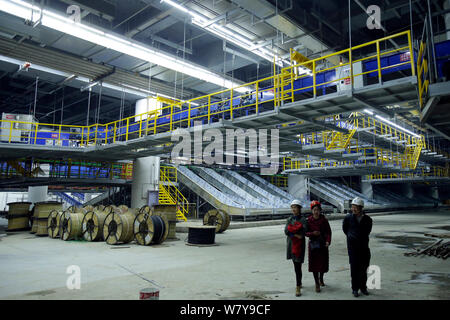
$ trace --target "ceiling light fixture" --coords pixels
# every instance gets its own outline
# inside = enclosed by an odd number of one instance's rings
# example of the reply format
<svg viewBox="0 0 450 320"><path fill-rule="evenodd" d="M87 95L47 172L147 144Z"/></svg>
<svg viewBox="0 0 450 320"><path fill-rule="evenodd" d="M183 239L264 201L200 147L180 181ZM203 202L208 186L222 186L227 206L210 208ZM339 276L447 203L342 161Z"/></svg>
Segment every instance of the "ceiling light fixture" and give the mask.
<svg viewBox="0 0 450 320"><path fill-rule="evenodd" d="M414 136L418 138L422 137L421 136L407 129L402 127L391 121L385 118L378 115L375 115L376 118L399 129Z"/></svg>
<svg viewBox="0 0 450 320"><path fill-rule="evenodd" d="M256 45L250 40L245 38L223 26L219 25L215 23L210 23L209 19L202 16L182 6L174 1L170 0L160 0L192 16L192 23L220 37L253 53L269 61L269 62L273 62L274 56L276 59L276 55L266 49ZM277 66L284 67L283 63L289 65L288 61L284 59L276 62Z"/></svg>
<svg viewBox="0 0 450 320"><path fill-rule="evenodd" d="M243 93L250 90L249 88L241 87L239 83L233 82L210 71L201 67L190 64L175 57L171 57L150 48L128 40L72 20L54 12L34 6L22 0L0 0L0 10L16 16L28 21L35 22L40 19L42 25L73 36L136 58L156 64L164 67L216 85L220 87L224 87L229 89L234 88L238 92ZM170 4L175 4L171 0Z"/></svg>

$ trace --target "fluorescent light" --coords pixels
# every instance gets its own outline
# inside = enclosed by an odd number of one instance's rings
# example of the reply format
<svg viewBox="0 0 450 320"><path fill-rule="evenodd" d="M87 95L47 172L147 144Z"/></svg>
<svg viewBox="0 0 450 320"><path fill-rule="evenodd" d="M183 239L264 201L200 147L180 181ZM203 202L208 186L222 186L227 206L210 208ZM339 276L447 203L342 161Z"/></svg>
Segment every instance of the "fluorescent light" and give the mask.
<svg viewBox="0 0 450 320"><path fill-rule="evenodd" d="M375 117L382 121L391 125L408 133L418 138L422 137L421 136L416 134L409 130L400 126L393 122L385 118L378 115L375 115Z"/></svg>
<svg viewBox="0 0 450 320"><path fill-rule="evenodd" d="M161 2L164 2L178 9L187 13L189 13L189 10L175 2L170 0L161 0Z"/></svg>
<svg viewBox="0 0 450 320"><path fill-rule="evenodd" d="M371 111L367 109L364 109L364 112L370 115L371 115L375 114Z"/></svg>
<svg viewBox="0 0 450 320"><path fill-rule="evenodd" d="M228 80L206 69L192 65L176 58L167 56L162 53L100 30L81 23L77 23L70 19L48 10L42 10L42 25L93 43L145 61L149 61L164 67L217 85L218 86L230 89L234 87L238 87L240 84ZM27 20L31 19L32 11L35 18L33 22L38 20L41 15L41 9L37 7L20 0L0 0L0 10ZM235 90L239 92L244 92L250 90L247 88L239 88ZM166 0L165 2L178 8L176 3L172 1Z"/></svg>
<svg viewBox="0 0 450 320"><path fill-rule="evenodd" d="M98 82L100 81L95 81L84 87L81 87L80 90L82 92L86 90L90 89L100 83Z"/></svg>

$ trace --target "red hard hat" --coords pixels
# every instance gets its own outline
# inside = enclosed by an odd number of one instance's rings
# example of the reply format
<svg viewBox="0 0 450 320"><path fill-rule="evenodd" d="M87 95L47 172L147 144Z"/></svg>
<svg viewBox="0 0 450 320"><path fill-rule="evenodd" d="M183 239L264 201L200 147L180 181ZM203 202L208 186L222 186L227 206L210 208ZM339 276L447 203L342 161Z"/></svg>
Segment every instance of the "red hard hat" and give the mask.
<svg viewBox="0 0 450 320"><path fill-rule="evenodd" d="M321 207L321 205L319 201L315 200L311 202L310 206L311 210L312 210L314 206L319 206L320 209Z"/></svg>

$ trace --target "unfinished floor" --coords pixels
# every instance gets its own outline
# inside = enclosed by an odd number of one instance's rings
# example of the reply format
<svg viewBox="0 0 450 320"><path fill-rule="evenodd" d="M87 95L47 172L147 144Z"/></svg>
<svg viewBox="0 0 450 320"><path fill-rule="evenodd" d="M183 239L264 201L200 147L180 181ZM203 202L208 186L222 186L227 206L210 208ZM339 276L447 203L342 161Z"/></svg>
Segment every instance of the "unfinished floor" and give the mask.
<svg viewBox="0 0 450 320"><path fill-rule="evenodd" d="M28 232L6 233L7 221L0 217L0 299L138 299L141 288L155 286L141 278L153 281L160 286L160 299L290 299L357 299L351 295L349 266L344 235L341 228L342 219L330 221L333 235L330 251L330 272L325 275L325 286L320 294L315 292L312 274L308 272L307 258L303 267L303 295L295 298L295 277L292 262L285 259L285 238L282 224L267 226L233 229L216 235L217 246L199 247L185 245L186 233L177 233L178 241L167 241L160 245L145 247L132 243L121 246L110 246L102 242L93 243L77 241L63 241L55 239L36 237ZM381 272L381 289L371 291L372 295L356 298L363 299L450 299L450 259L444 260L429 256L407 257L402 254L414 248L435 242L436 238L425 237L424 233L448 233L450 226L450 210L442 209L438 211L413 211L373 217L374 224L370 242L372 253L371 265L379 265ZM70 264L81 267L81 290L68 290L65 283L70 275L65 272Z"/></svg>

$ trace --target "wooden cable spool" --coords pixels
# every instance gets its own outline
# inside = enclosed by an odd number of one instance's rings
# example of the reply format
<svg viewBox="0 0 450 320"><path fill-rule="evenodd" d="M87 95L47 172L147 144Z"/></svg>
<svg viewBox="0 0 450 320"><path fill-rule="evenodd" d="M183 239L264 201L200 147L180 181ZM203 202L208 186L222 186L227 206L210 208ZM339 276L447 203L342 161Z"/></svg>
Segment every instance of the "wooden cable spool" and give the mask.
<svg viewBox="0 0 450 320"><path fill-rule="evenodd" d="M95 210L100 211L104 211L105 207L104 205L97 205L99 206L95 206L94 209Z"/></svg>
<svg viewBox="0 0 450 320"><path fill-rule="evenodd" d="M204 225L206 226L197 226L189 227L188 232L188 237L186 245L201 246L207 246L216 245L215 242L216 227L214 226L210 226Z"/></svg>
<svg viewBox="0 0 450 320"><path fill-rule="evenodd" d="M93 210L86 213L84 216L82 223L82 234L84 239L88 241L103 241L103 229L105 220L107 216L107 212L97 210Z"/></svg>
<svg viewBox="0 0 450 320"><path fill-rule="evenodd" d="M62 211L62 203L53 201L49 201L47 202L40 202L35 204L34 222L37 226L35 230L37 236L48 236L48 231L47 226L48 222L48 218L53 210L58 211Z"/></svg>
<svg viewBox="0 0 450 320"><path fill-rule="evenodd" d="M8 218L8 229L5 231L13 231L30 230L30 213L29 208L31 204L30 202L13 202L7 204L9 207L7 218Z"/></svg>
<svg viewBox="0 0 450 320"><path fill-rule="evenodd" d="M78 239L82 238L82 221L84 217L84 213L73 213L66 211L60 220L64 222L61 228L61 239L65 241L69 240Z"/></svg>
<svg viewBox="0 0 450 320"><path fill-rule="evenodd" d="M225 212L221 210L213 209L208 211L205 215L203 219L203 224L209 226L215 226L216 228L216 233L221 233L225 231L229 226L230 222L230 216Z"/></svg>
<svg viewBox="0 0 450 320"><path fill-rule="evenodd" d="M121 206L109 205L105 207L104 211L109 214L110 213L114 212L118 214L123 214L128 212L128 207L126 206Z"/></svg>
<svg viewBox="0 0 450 320"><path fill-rule="evenodd" d="M76 211L77 209L77 207L73 205L71 206L69 206L66 210L66 211L74 213L74 212L78 212Z"/></svg>
<svg viewBox="0 0 450 320"><path fill-rule="evenodd" d="M52 238L58 238L60 235L60 223L63 212L53 210L50 214L48 218L47 228L48 232L48 236Z"/></svg>
<svg viewBox="0 0 450 320"><path fill-rule="evenodd" d="M134 221L134 225L133 229L134 233L134 237L137 243L141 245L160 244L166 240L169 232L169 222L165 216L149 215L151 214L143 212L137 215Z"/></svg>
<svg viewBox="0 0 450 320"><path fill-rule="evenodd" d="M84 207L83 205L83 209L85 210L85 212L93 211L95 209L94 206L90 205L86 205Z"/></svg>
<svg viewBox="0 0 450 320"><path fill-rule="evenodd" d="M167 218L169 225L169 229L167 239L177 239L176 236L176 225L177 221L176 206L174 205L155 205L153 208L153 214L151 215L164 216Z"/></svg>
<svg viewBox="0 0 450 320"><path fill-rule="evenodd" d="M153 210L150 206L146 205L143 206L139 209L139 213L148 213L153 212Z"/></svg>
<svg viewBox="0 0 450 320"><path fill-rule="evenodd" d="M107 215L104 223L103 230L103 236L107 244L113 245L123 243L127 243L132 241L134 237L133 228L134 221L135 217L133 214L127 213L121 214L116 212L112 212Z"/></svg>

